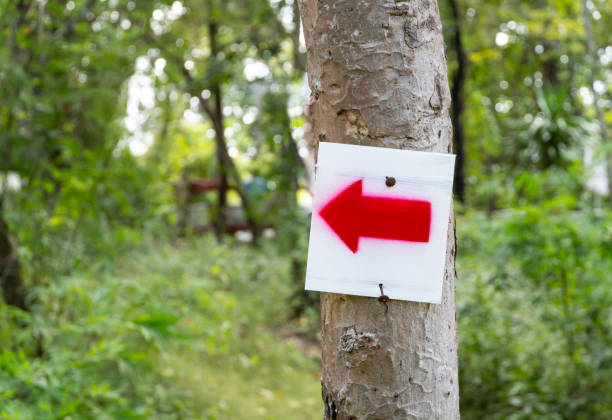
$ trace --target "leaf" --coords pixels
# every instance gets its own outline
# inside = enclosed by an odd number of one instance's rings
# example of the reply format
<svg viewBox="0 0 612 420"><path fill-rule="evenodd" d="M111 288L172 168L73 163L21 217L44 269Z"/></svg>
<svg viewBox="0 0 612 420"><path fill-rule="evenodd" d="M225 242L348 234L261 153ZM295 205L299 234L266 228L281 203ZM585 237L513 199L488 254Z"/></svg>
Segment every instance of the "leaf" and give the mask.
<svg viewBox="0 0 612 420"><path fill-rule="evenodd" d="M175 324L181 319L173 315L166 313L156 313L158 314L146 315L141 315L131 320L136 324L145 326L158 328L163 327L167 327Z"/></svg>

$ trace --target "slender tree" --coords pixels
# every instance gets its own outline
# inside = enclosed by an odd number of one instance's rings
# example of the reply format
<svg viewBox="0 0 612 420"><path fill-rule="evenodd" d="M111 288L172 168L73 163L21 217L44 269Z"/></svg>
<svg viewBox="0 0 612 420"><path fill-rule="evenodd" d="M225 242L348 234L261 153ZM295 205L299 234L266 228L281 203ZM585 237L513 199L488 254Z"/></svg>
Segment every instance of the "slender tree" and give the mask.
<svg viewBox="0 0 612 420"><path fill-rule="evenodd" d="M21 275L20 266L17 254L17 247L15 246L14 239L9 232L8 227L2 216L2 199L0 196L0 288L5 303L26 310L30 309L26 297L26 288Z"/></svg>
<svg viewBox="0 0 612 420"><path fill-rule="evenodd" d="M4 194L7 186L5 181L0 186L0 287L5 303L24 309L28 309L26 297L26 287L21 274L21 270L14 236L11 232L5 218ZM13 11L9 9L7 15L13 18L11 36L6 46L11 46L7 50L8 55L14 62L16 66L24 66L31 59L28 54L19 44L17 36L27 22L27 15L31 7L31 2L20 1L15 4ZM7 170L13 169L10 164L13 151L12 142L5 139L11 134L19 129L19 123L13 110L18 107L3 98L0 102L0 111L7 110L1 114L8 116L0 120L0 127L6 137L0 140L0 150L4 155L3 161L0 165L0 173L5 179Z"/></svg>
<svg viewBox="0 0 612 420"><path fill-rule="evenodd" d="M223 89L221 81L224 76L211 71L212 75L206 84L195 79L187 68L182 65L182 58L178 65L184 78L186 92L199 100L204 116L210 120L215 134L215 151L219 181L217 189L217 203L215 229L218 239L222 242L227 226L227 194L230 187L230 180L234 181L233 186L240 197L249 227L253 235L253 242L256 243L259 235L260 229L258 224L254 217L252 205L244 189L241 177L232 158L230 157L224 131L225 127L223 111ZM207 26L208 30L208 45L210 52L210 67L221 67L217 56L222 52L218 43L219 30L219 23L212 17L213 13L209 13ZM202 84L210 87L210 98L203 95L201 88ZM163 51L169 56L169 52Z"/></svg>
<svg viewBox="0 0 612 420"><path fill-rule="evenodd" d="M159 31L147 40L160 51L160 56L170 64L165 69L168 80L159 83L166 83L198 100L202 116L210 122L214 131L215 157L219 182L215 224L218 237L222 238L227 226L227 191L232 188L240 196L243 209L255 243L261 231L260 209L243 184L243 180L234 160L229 153L229 140L226 134L228 118L222 110L233 104L231 91L238 86L246 92L247 88L244 78L245 61L263 57L270 58L278 54L283 34L274 9L269 2L251 2L244 0L210 0L205 2L184 1L182 15L164 30Z"/></svg>
<svg viewBox="0 0 612 420"><path fill-rule="evenodd" d="M466 76L467 59L463 45L461 21L457 0L449 0L452 14L454 34L452 40L456 56L457 66L452 78L452 111L451 115L453 127L453 143L456 156L455 178L454 187L455 195L459 201L463 202L465 198L465 138L462 117L465 102L463 94Z"/></svg>
<svg viewBox="0 0 612 420"><path fill-rule="evenodd" d="M358 0L300 0L307 51L307 68L312 94L310 104L314 134L318 140L404 149L449 153L452 148L452 128L449 116L450 97L439 9L436 0L414 0L402 2L390 2ZM327 293L322 294L322 390L326 419L459 419L457 357L457 340L454 291L454 259L456 246L453 221L449 219L450 223L442 304L390 301L387 307L376 299Z"/></svg>

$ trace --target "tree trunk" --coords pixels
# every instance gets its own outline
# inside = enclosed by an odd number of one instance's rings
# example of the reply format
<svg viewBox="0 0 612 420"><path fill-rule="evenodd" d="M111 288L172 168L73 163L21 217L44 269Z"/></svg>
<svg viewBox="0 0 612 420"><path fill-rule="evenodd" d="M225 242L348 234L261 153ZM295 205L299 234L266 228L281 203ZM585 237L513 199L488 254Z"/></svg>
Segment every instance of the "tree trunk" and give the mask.
<svg viewBox="0 0 612 420"><path fill-rule="evenodd" d="M215 86L212 93L219 92L217 98L219 98L216 115L213 121L215 132L217 160L220 180L219 189L217 223L219 228L221 229L219 235L225 232L227 225L227 217L226 213L227 205L227 194L230 184L229 180L233 180L233 186L240 198L247 223L253 236L252 243L257 244L261 233L261 229L254 213L253 204L249 199L242 183L242 180L232 159L229 155L224 133L224 127L221 103L220 88Z"/></svg>
<svg viewBox="0 0 612 420"><path fill-rule="evenodd" d="M223 237L227 228L227 202L228 180L228 170L229 170L225 156L227 153L227 146L225 140L220 87L216 83L213 88L213 93L215 101L213 125L215 132L215 142L217 166L219 180L219 184L217 190L217 207L215 225L215 231L219 242L223 242Z"/></svg>
<svg viewBox="0 0 612 420"><path fill-rule="evenodd" d="M463 45L461 31L461 20L457 0L449 0L454 22L454 33L453 42L457 59L457 68L453 76L452 93L452 108L453 140L454 150L456 154L454 187L455 195L460 202L464 202L465 198L465 153L464 149L465 139L462 121L462 115L464 104L463 90L465 83L467 60Z"/></svg>
<svg viewBox="0 0 612 420"><path fill-rule="evenodd" d="M452 128L448 112L450 99L443 39L438 7L435 0L384 1L346 0L300 0L307 51L307 67L312 94L310 104L314 135L318 140L394 148L449 153L452 148ZM323 358L322 388L326 419L459 419L456 321L454 291L454 260L456 245L453 221L449 219L450 223L442 301L440 305L399 301L389 301L388 310L377 299L326 293L321 297Z"/></svg>
<svg viewBox="0 0 612 420"><path fill-rule="evenodd" d="M0 288L2 291L3 298L6 304L18 307L24 310L30 310L26 298L26 289L21 276L19 261L17 255L16 248L12 239L7 225L3 219L0 212Z"/></svg>
<svg viewBox="0 0 612 420"><path fill-rule="evenodd" d="M222 102L222 90L218 75L215 75L212 86L212 94L214 97L214 110L207 112L212 121L215 132L216 154L220 180L218 191L218 200L216 230L219 240L222 240L222 235L225 233L227 221L227 192L229 188L229 180L231 176L234 183L234 187L240 198L247 222L253 236L252 243L257 244L261 233L259 224L256 219L251 203L242 184L242 180L234 163L228 152L226 140L225 139ZM208 24L209 34L210 53L215 61L219 51L217 43L218 24L212 20ZM205 101L207 99L199 97Z"/></svg>

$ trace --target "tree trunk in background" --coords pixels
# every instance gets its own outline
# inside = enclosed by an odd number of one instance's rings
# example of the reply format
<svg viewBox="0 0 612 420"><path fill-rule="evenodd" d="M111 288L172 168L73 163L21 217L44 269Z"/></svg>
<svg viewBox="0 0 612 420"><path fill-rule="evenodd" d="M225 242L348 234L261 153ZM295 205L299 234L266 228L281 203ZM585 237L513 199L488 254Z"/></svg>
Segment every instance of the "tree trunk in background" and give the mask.
<svg viewBox="0 0 612 420"><path fill-rule="evenodd" d="M219 170L220 183L218 190L218 206L217 223L218 235L221 240L222 234L226 231L227 223L227 194L230 178L233 182L233 186L240 198L247 222L253 236L252 243L256 245L261 234L260 227L253 213L252 205L242 184L242 180L232 159L229 155L225 139L223 119L221 103L220 88L218 90L218 97L216 93L217 90L215 86L213 93L219 100L215 108L218 110L213 121L215 132L217 161Z"/></svg>
<svg viewBox="0 0 612 420"><path fill-rule="evenodd" d="M453 76L452 93L452 110L453 138L454 150L456 154L454 187L455 195L460 202L464 202L465 198L465 152L464 148L465 140L462 119L462 114L464 107L463 89L465 84L467 61L463 45L461 31L461 20L457 0L449 0L452 12L454 23L454 33L453 42L455 49L457 60L457 68Z"/></svg>
<svg viewBox="0 0 612 420"><path fill-rule="evenodd" d="M24 310L30 310L26 297L26 288L21 275L21 270L14 239L4 218L4 204L2 195L0 195L0 288L5 304L18 307ZM17 67L24 66L26 61L30 58L27 50L22 48L18 40L21 29L28 24L27 15L32 5L32 1L21 0L13 3L17 13L17 17L14 21L14 26L9 30L10 38L10 45L13 61L17 63ZM15 107L8 106L8 126L9 140L6 144L7 150L2 150L4 156L10 156L12 130L19 130L13 114ZM3 161L1 171L6 172L8 169ZM6 189L6 185L1 185L2 190ZM5 162L10 166L11 162Z"/></svg>
<svg viewBox="0 0 612 420"><path fill-rule="evenodd" d="M214 102L212 109L208 108L208 113L215 132L215 146L219 185L217 189L217 205L215 217L215 231L218 241L222 243L227 227L227 201L228 181L227 172L229 168L227 167L224 152L227 153L225 140L222 107L221 87L218 80L214 80L211 88ZM209 22L208 26L210 54L213 60L216 60L218 52L217 38L218 26L216 22L209 16ZM200 97L200 92L197 96Z"/></svg>
<svg viewBox="0 0 612 420"><path fill-rule="evenodd" d="M352 0L300 0L307 50L307 68L312 92L310 105L315 139L325 141L446 153L452 150L452 127L448 112L450 101L442 28L436 0L380 1ZM321 297L323 360L322 388L326 419L459 419L456 321L454 291L454 259L456 246L453 221L449 219L450 223L442 301L441 305L399 301L389 301L388 310L377 299L326 293Z"/></svg>
<svg viewBox="0 0 612 420"><path fill-rule="evenodd" d="M0 287L2 291L3 298L6 304L18 307L24 310L29 310L26 298L26 289L21 276L20 266L17 254L17 250L12 239L7 225L3 219L0 212Z"/></svg>
<svg viewBox="0 0 612 420"><path fill-rule="evenodd" d="M212 121L215 132L215 146L218 171L219 183L217 190L217 207L215 225L215 231L219 242L222 242L227 228L227 202L228 180L228 170L229 170L225 156L228 152L224 134L224 126L223 122L221 90L219 84L213 85L213 93L215 102L214 109L214 114L212 117Z"/></svg>
<svg viewBox="0 0 612 420"><path fill-rule="evenodd" d="M218 197L216 229L217 237L221 241L227 227L227 192L229 188L229 180L231 176L234 183L234 187L240 198L247 222L253 236L252 243L257 244L261 232L250 201L242 184L242 180L234 163L228 152L224 129L224 121L222 103L222 90L220 80L214 80L212 87L212 94L214 98L214 109L207 112L212 121L215 132L216 154L220 180L218 191ZM219 51L217 43L218 24L212 20L208 24L209 34L210 55L215 59ZM207 99L201 97L200 93L197 94L204 102Z"/></svg>

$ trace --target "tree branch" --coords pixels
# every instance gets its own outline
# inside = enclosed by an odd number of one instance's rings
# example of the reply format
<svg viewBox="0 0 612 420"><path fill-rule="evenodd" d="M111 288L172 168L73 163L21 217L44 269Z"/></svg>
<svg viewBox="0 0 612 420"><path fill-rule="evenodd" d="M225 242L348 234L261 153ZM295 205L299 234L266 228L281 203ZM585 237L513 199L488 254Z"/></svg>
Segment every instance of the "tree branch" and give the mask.
<svg viewBox="0 0 612 420"><path fill-rule="evenodd" d="M188 85L188 92L193 96L198 97L203 110L208 116L213 121L216 115L212 109L208 99L204 98L201 92L196 92L193 87L195 82L192 75L190 73L184 66L181 66L182 73L187 81Z"/></svg>

